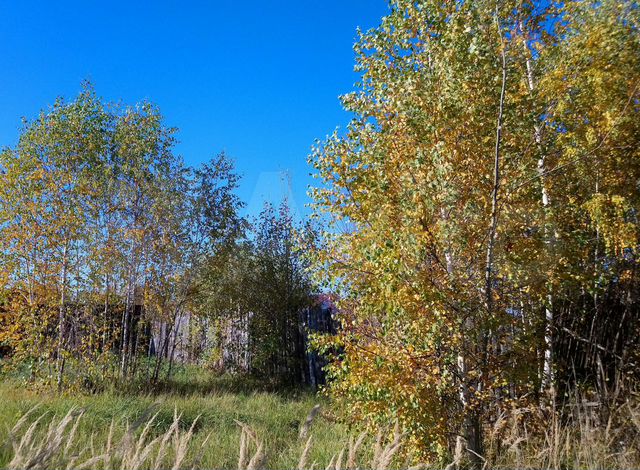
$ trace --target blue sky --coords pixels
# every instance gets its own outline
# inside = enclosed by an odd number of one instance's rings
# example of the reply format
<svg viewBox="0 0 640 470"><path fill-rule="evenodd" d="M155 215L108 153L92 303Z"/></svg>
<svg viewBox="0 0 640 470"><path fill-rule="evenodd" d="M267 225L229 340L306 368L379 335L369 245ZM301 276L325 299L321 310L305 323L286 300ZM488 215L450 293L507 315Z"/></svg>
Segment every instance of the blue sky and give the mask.
<svg viewBox="0 0 640 470"><path fill-rule="evenodd" d="M341 108L337 96L353 89L355 81L353 45L358 25L363 29L376 26L389 9L386 0L211 1L205 2L50 1L0 0L0 146L12 145L17 141L22 115L30 119L60 96L72 98L79 92L82 79L91 79L100 97L132 104L145 98L160 106L168 125L180 128L178 152L193 166L224 150L234 159L243 179L239 194L248 204L247 213L259 212L263 198L277 200L287 193L298 211L305 215L306 188L312 181L306 159L315 138L323 138L350 118Z"/></svg>

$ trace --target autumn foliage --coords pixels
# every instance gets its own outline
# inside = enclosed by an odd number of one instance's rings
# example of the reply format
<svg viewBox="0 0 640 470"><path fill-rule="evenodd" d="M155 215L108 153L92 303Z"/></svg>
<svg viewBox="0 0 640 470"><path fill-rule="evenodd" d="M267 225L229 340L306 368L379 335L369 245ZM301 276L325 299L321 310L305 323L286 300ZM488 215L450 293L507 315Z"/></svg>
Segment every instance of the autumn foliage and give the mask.
<svg viewBox="0 0 640 470"><path fill-rule="evenodd" d="M203 259L222 245L233 241L243 230L237 211L241 204L234 193L238 179L229 160L223 154L198 168L187 168L174 151L176 130L166 126L158 109L148 102L131 107L103 102L87 83L80 95L70 103L61 99L31 122L25 122L18 144L0 153L0 261L0 341L16 364L27 364L32 377L56 383L60 390L68 386L93 387L108 379L134 377L141 369L150 381L156 381L163 361L173 362L176 337L174 333L196 288L194 279ZM147 357L144 369L140 366L141 358ZM72 364L73 375L64 374ZM150 339L156 331L156 342Z"/></svg>
<svg viewBox="0 0 640 470"><path fill-rule="evenodd" d="M263 381L300 385L328 360L328 393L350 421L372 432L397 421L396 435L407 442L402 458L477 466L525 450L520 437L531 432L531 449L546 449L545 462L596 462L580 454L594 441L598 463L615 435L621 462L633 462L638 439L624 437L635 422L620 415L640 382L640 280L638 267L640 224L640 10L636 0L572 0L566 2L393 0L379 27L361 33L354 48L361 81L341 101L352 122L315 145L309 160L318 182L311 190L314 223L297 224L287 206L266 207L253 226L239 214L243 205L235 193L240 178L224 153L194 169L175 152L176 134L153 104L145 102L132 106L103 102L88 83L74 101L60 100L24 125L17 145L0 151L0 353L4 365L26 368L29 383L46 383L58 388L97 391L106 383L157 385L179 359L209 369L249 372ZM312 334L304 320L318 294L337 300L338 316L325 321L327 334ZM578 447L558 445L559 436L579 441ZM595 438L603 425L607 439ZM306 349L312 336L315 352ZM508 451L495 443L509 442Z"/></svg>
<svg viewBox="0 0 640 470"><path fill-rule="evenodd" d="M529 404L558 404L570 389L581 383L602 398L616 386L638 378L639 284L637 265L639 192L640 11L634 2L567 2L561 5L532 2L445 2L396 0L380 27L362 33L356 47L356 67L363 75L355 91L342 97L344 107L355 115L348 128L319 143L310 159L321 182L313 192L317 217L329 227L317 244L313 259L327 282L342 295L339 334L318 339L319 348L333 353L331 393L346 404L355 419L376 423L397 416L409 430L413 444L427 455L456 453L476 462L484 452L482 430L505 410Z"/></svg>

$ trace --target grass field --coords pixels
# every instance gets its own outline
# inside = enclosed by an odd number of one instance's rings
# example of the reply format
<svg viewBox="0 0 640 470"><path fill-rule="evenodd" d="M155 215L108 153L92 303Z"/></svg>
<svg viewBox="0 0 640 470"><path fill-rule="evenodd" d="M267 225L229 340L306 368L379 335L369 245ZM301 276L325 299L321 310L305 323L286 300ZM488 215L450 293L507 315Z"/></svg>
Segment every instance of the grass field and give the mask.
<svg viewBox="0 0 640 470"><path fill-rule="evenodd" d="M274 392L261 389L250 382L182 370L172 384L166 384L163 391L148 393L141 391L134 393L105 392L93 395L61 395L51 392L30 390L14 378L5 378L0 385L0 443L4 443L0 449L0 468L5 468L11 460L13 452L10 443L10 430L23 415L35 406L40 405L33 413L31 421L44 414L37 432L45 433L47 423L60 419L71 409L76 408L83 413L75 433L75 451L79 452L91 442L97 447L106 442L112 420L115 424L115 436L122 436L128 424L140 419L146 420L157 413L148 434L152 437L160 435L168 430L174 420L174 412L178 411L180 430L187 431L198 417L189 447L191 453L202 451L199 468L237 468L241 430L236 421L249 425L263 443L269 468L295 468L306 443L298 437L299 427L315 404L321 404L321 411L314 420L310 432L313 438L308 460L324 467L338 453L348 440L348 429L331 418L326 401L308 391ZM208 435L207 445L201 446Z"/></svg>
<svg viewBox="0 0 640 470"><path fill-rule="evenodd" d="M0 376L0 468L153 469L209 469L236 468L240 470L277 469L305 469L408 468L415 463L404 451L401 433L390 429L382 442L377 435L360 435L335 419L328 400L307 390L278 390L261 381L241 377L217 376L196 368L178 370L171 383L164 383L151 393L135 382L94 394L60 394L27 386L20 375ZM518 409L509 414L501 415L492 427L485 429L486 468L554 469L559 468L640 468L640 403L629 401L613 404L607 410L595 410L588 401L576 396L562 415L546 415L535 408ZM309 428L310 441L298 435L315 405L321 405ZM455 456L449 456L448 461L432 462L435 468L445 468ZM530 419L531 428L520 418L526 414Z"/></svg>

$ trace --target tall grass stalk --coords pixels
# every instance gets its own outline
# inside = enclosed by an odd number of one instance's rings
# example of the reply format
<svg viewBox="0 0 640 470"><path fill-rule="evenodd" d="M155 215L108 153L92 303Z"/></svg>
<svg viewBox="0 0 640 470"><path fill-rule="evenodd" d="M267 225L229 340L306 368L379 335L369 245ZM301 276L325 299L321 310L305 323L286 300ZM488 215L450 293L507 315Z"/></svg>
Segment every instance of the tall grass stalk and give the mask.
<svg viewBox="0 0 640 470"><path fill-rule="evenodd" d="M174 409L173 420L165 431L158 433L156 425L159 412L153 413L151 408L131 424L126 424L124 432L119 436L115 436L116 420L112 420L105 442L101 445L96 445L96 435L79 436L77 432L84 413L74 407L61 418L52 417L47 425L43 423L50 413L45 412L34 418L36 407L21 417L10 431L9 438L13 454L7 468L11 470L34 469L127 469L136 470L187 469L198 470L211 434L207 435L200 445L196 445L192 439L197 430L198 415L184 431L182 416ZM388 443L383 432L378 433L370 461L358 462L358 452L367 437L365 433L351 439L324 467L328 470L354 470L361 468L384 470L390 468L401 446L402 435L397 424L392 438ZM265 442L251 426L236 419L237 425L241 431L238 446L237 470L258 470L267 468L268 456ZM312 446L312 435L309 435L300 454L298 466L300 470L319 467L319 461L309 462ZM312 419L302 425L309 432Z"/></svg>

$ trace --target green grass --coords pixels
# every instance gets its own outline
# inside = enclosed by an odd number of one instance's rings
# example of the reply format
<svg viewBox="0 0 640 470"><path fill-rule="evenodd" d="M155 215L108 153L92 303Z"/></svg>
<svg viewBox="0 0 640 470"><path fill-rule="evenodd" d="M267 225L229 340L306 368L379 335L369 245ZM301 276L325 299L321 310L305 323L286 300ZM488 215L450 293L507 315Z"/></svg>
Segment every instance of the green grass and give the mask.
<svg viewBox="0 0 640 470"><path fill-rule="evenodd" d="M27 388L19 379L5 377L0 385L0 468L5 468L11 459L9 431L21 416L36 405L41 405L33 417L46 413L45 423L55 417L59 419L75 406L85 410L77 432L78 440L88 442L90 437L97 443L105 442L111 422L115 420L118 433L123 434L127 422L133 422L154 406L153 413L158 413L151 433L158 434L165 432L173 420L174 410L181 414L180 426L186 429L199 417L191 447L199 449L206 436L211 434L200 466L204 468L233 468L237 465L241 430L234 420L245 423L252 427L264 442L270 468L295 468L305 443L298 440L299 426L313 406L320 403L324 411L315 420L312 426L313 444L309 461L316 461L323 467L348 441L348 429L330 419L327 402L309 391L292 390L285 392L270 391L258 382L228 377L219 377L192 369L179 371L172 383L164 383L153 392L145 392L140 386L130 387L138 391L124 393L113 390L91 395L58 394L50 391L37 391Z"/></svg>

